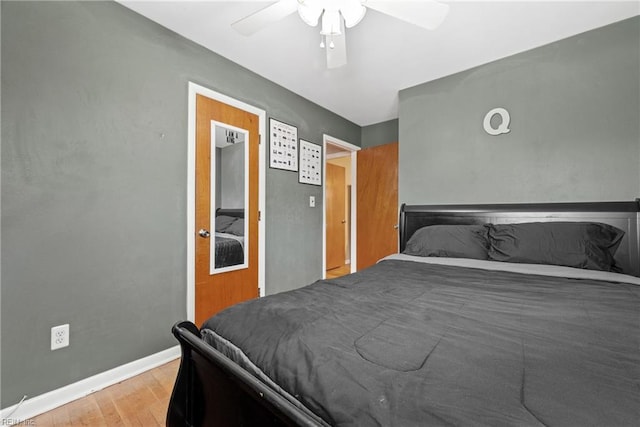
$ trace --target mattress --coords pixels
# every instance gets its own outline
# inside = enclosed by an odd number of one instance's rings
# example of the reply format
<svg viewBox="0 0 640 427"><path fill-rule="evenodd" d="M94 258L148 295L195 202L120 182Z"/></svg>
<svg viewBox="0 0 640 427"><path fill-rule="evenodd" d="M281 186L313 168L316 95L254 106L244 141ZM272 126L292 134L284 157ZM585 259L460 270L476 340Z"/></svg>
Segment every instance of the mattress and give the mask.
<svg viewBox="0 0 640 427"><path fill-rule="evenodd" d="M613 274L601 276L538 271L536 266L524 271L498 271L500 263L473 260L472 265L451 261L397 256L357 273L332 280L323 280L296 290L250 301L229 308L205 322L201 331L205 340L242 364L292 401L331 425L344 426L504 425L535 426L631 426L640 423L640 279Z"/></svg>

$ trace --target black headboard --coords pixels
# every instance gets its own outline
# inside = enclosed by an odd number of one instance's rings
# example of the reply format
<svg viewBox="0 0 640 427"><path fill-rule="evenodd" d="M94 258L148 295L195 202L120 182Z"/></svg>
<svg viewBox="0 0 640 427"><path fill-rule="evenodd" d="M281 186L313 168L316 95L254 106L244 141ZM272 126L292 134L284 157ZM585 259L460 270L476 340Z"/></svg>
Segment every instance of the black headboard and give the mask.
<svg viewBox="0 0 640 427"><path fill-rule="evenodd" d="M219 216L223 215L233 217L244 218L245 214L245 210L243 209L228 209L218 208L216 211L216 217Z"/></svg>
<svg viewBox="0 0 640 427"><path fill-rule="evenodd" d="M406 243L413 233L420 228L428 225L447 224L455 225L492 223L497 224L532 222L569 221L599 222L609 224L625 231L625 235L616 253L616 263L622 267L625 273L640 277L640 199L628 202L598 202L564 203L514 204L445 205L402 205L400 212L400 252L405 249Z"/></svg>

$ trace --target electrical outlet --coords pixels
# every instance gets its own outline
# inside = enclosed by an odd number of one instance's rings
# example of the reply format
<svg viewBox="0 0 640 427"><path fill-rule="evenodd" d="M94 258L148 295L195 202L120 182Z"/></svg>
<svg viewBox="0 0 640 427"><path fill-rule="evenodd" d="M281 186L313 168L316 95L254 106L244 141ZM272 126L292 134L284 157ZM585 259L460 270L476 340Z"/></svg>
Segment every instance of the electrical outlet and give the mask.
<svg viewBox="0 0 640 427"><path fill-rule="evenodd" d="M62 325L56 326L51 328L51 350L55 350L61 348L69 346L69 324L64 324L66 325Z"/></svg>

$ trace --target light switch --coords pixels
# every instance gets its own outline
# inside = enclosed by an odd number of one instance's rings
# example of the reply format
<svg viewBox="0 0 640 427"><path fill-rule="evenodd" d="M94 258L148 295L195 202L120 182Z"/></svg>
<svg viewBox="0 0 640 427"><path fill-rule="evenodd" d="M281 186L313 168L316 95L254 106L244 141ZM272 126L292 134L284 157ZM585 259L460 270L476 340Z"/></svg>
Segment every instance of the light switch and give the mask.
<svg viewBox="0 0 640 427"><path fill-rule="evenodd" d="M315 207L315 196L310 196L309 199L309 207Z"/></svg>

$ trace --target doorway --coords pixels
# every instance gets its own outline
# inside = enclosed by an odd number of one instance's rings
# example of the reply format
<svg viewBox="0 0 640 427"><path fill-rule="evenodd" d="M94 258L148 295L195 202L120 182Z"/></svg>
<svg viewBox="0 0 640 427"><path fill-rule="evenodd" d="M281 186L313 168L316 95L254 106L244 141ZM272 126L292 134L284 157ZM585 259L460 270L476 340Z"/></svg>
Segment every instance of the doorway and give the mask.
<svg viewBox="0 0 640 427"><path fill-rule="evenodd" d="M265 122L266 112L193 83L189 83L188 163L187 252L187 318L198 325L217 312L238 302L264 295L264 167L265 149L260 140L265 133ZM236 165L225 172L224 165Z"/></svg>
<svg viewBox="0 0 640 427"><path fill-rule="evenodd" d="M325 134L323 140L324 150L324 176L323 197L324 201L323 240L323 273L325 278L334 278L357 271L355 261L356 253L356 184L356 153L361 148Z"/></svg>

